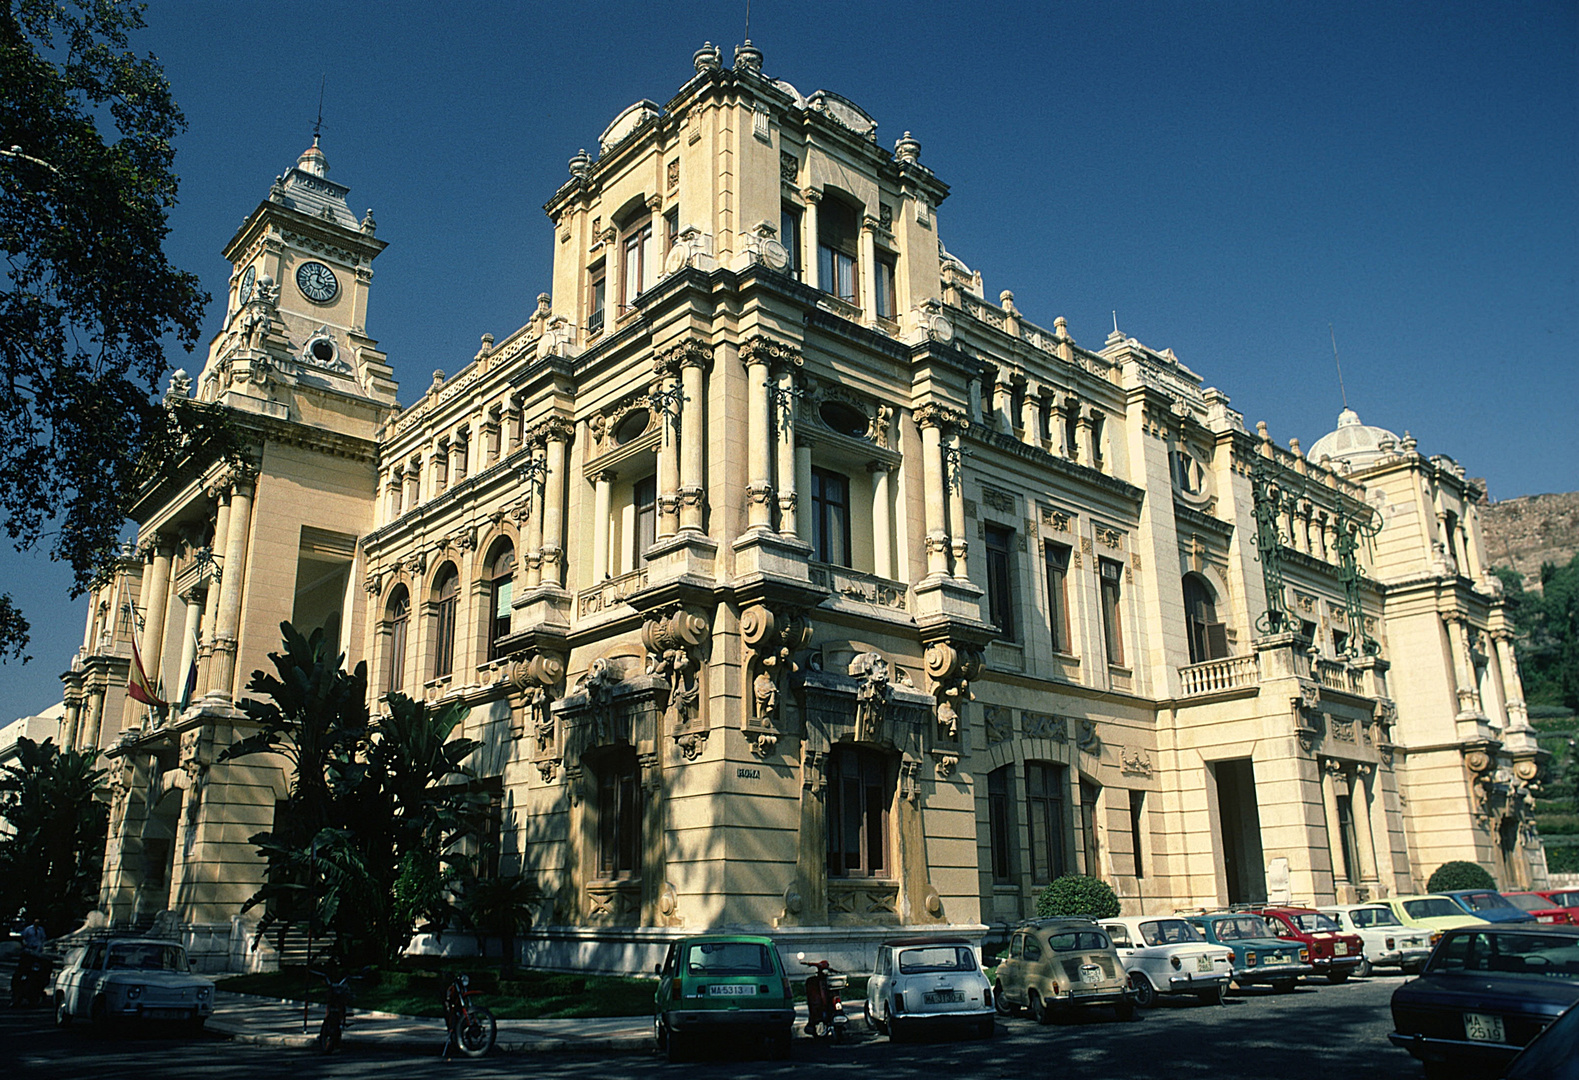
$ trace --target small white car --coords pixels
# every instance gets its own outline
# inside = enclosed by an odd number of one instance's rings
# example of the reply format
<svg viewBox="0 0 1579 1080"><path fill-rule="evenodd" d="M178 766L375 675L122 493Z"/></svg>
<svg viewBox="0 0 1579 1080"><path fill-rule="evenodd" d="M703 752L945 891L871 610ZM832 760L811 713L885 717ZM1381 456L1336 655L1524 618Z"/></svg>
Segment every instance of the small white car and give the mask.
<svg viewBox="0 0 1579 1080"><path fill-rule="evenodd" d="M1363 959L1354 974L1367 978L1375 967L1399 967L1405 975L1419 973L1431 952L1431 931L1405 926L1387 905L1378 903L1360 903L1322 907L1318 910L1333 918L1346 931L1358 935L1364 943Z"/></svg>
<svg viewBox="0 0 1579 1080"><path fill-rule="evenodd" d="M190 973L184 949L177 942L134 938L109 938L92 941L71 951L54 979L53 996L56 1024L64 1027L77 1018L88 1018L101 1027L124 1021L178 1021L200 1030L212 1011L213 987L208 980Z"/></svg>
<svg viewBox="0 0 1579 1080"><path fill-rule="evenodd" d="M1209 943L1186 919L1170 916L1129 916L1104 920L1101 925L1111 938L1130 978L1137 1006L1152 1007L1161 994L1189 994L1208 1004L1222 1004L1233 975L1233 950Z"/></svg>
<svg viewBox="0 0 1579 1080"><path fill-rule="evenodd" d="M996 1028L992 991L973 943L961 938L913 937L890 940L879 946L874 971L867 985L866 1016L874 1028L896 1041L920 1027L945 1026L964 1028L982 1037L990 1037Z"/></svg>

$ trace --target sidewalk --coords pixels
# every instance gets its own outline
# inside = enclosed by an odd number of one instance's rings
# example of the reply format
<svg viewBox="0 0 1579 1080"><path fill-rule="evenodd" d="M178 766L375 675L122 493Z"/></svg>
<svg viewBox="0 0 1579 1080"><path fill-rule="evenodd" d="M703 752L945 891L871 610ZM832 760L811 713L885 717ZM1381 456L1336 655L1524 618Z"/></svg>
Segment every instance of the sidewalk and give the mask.
<svg viewBox="0 0 1579 1080"><path fill-rule="evenodd" d="M495 1053L655 1052L652 1017L624 1017L551 1020L499 1020ZM308 1028L302 1031L302 1003L218 991L207 1030L230 1037L234 1041L276 1047L311 1048L324 1015L321 1004L310 1009ZM442 1018L418 1018L378 1012L354 1010L344 1034L344 1044L352 1048L360 1044L436 1057L441 1052L446 1034ZM865 1031L863 1002L846 1003L852 1034ZM806 1013L804 1004L798 1004L795 1036L802 1039Z"/></svg>

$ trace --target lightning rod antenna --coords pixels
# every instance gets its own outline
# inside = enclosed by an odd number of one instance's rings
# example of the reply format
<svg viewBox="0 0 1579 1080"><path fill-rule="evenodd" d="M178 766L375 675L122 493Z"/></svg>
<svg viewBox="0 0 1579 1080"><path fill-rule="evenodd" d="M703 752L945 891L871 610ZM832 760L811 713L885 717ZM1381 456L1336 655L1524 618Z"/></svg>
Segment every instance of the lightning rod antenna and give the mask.
<svg viewBox="0 0 1579 1080"><path fill-rule="evenodd" d="M1335 333L1333 329L1333 324L1329 321L1329 335L1331 336L1334 355L1334 360L1340 387L1340 395L1342 399L1344 409L1347 410L1348 406L1341 369L1338 350L1335 339Z"/></svg>
<svg viewBox="0 0 1579 1080"><path fill-rule="evenodd" d="M326 83L326 73L321 77L320 94L320 99L318 105L317 117L315 123L313 134L315 146L318 141L322 124L322 112L324 97L324 91Z"/></svg>
<svg viewBox="0 0 1579 1080"><path fill-rule="evenodd" d="M751 9L750 0L746 0L745 9L745 40L750 41L750 10Z"/></svg>

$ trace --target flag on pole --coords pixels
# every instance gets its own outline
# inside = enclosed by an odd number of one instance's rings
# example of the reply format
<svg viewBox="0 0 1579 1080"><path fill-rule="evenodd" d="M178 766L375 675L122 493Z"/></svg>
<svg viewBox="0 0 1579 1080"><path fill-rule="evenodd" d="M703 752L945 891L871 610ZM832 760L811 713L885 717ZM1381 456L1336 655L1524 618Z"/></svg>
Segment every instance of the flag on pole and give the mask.
<svg viewBox="0 0 1579 1080"><path fill-rule="evenodd" d="M193 657L187 672L177 712L184 712L190 705L197 683L198 671L197 658L198 646L200 642L200 634L194 634L193 647Z"/></svg>
<svg viewBox="0 0 1579 1080"><path fill-rule="evenodd" d="M154 685L145 672L134 626L132 636L132 662L127 687L128 694L135 700L156 708L165 708L169 704L159 697Z"/></svg>

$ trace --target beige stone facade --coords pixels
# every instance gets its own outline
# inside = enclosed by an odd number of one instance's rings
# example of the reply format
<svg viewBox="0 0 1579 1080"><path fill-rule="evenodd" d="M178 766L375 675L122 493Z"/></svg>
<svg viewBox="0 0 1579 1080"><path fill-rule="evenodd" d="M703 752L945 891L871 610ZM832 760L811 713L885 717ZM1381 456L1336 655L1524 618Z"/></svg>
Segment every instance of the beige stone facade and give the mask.
<svg viewBox="0 0 1579 1080"><path fill-rule="evenodd" d="M398 408L389 368L364 329L377 241L372 220L353 217L315 142L225 249L235 271L226 320L191 396L231 410L253 441L248 470L180 462L136 504L140 551L97 604L68 682L66 730L89 742L91 709L118 773L103 905L116 923L168 915L215 964L247 962L238 911L262 872L247 837L269 824L286 779L281 766L215 763L240 726L234 700L277 641L280 620L327 628L353 663L366 658L373 689L470 704L466 733L484 744L470 763L499 808L503 873L533 875L548 896L525 953L547 963L634 967L679 929L743 925L833 947L860 964L864 945L904 924L978 933L1030 913L1037 887L1063 871L1101 875L1135 912L1281 897L1310 903L1415 889L1442 858L1476 858L1512 884L1543 872L1521 795L1536 766L1494 582L1484 574L1470 488L1453 465L1400 443L1367 465L1327 467L1246 428L1228 400L1173 356L1114 332L1098 350L1030 321L942 246L939 208L949 193L907 132L889 152L858 105L762 76L760 52L742 46L729 69L713 48L666 106L643 100L618 116L550 200L554 279L526 324ZM183 712L120 705L131 632L109 617L122 593L137 615L144 664L178 687L195 660L200 694Z"/></svg>

